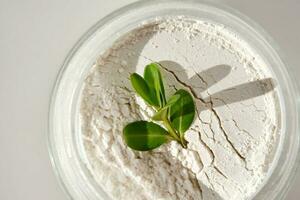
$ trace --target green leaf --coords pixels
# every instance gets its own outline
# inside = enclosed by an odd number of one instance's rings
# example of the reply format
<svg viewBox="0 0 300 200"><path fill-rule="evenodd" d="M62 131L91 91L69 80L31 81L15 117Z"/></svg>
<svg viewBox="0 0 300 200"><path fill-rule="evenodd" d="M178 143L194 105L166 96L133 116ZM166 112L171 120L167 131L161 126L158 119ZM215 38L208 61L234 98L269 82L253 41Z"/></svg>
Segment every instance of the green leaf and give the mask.
<svg viewBox="0 0 300 200"><path fill-rule="evenodd" d="M193 98L190 93L182 89L180 90L179 90L174 94L179 95L180 95L180 99L176 101L176 103L171 106L170 105L169 111L170 121L172 125L173 128L177 130L180 135L181 140L183 137L184 132L190 127L194 119L195 113L195 107L194 103Z"/></svg>
<svg viewBox="0 0 300 200"><path fill-rule="evenodd" d="M147 65L144 71L144 78L147 83L153 96L156 98L160 108L164 107L165 103L166 103L165 92L161 74L159 70L159 65L156 63L152 63L148 65Z"/></svg>
<svg viewBox="0 0 300 200"><path fill-rule="evenodd" d="M156 107L159 105L155 96L153 96L148 85L144 79L139 75L136 73L132 73L130 77L131 83L136 92L149 104Z"/></svg>
<svg viewBox="0 0 300 200"><path fill-rule="evenodd" d="M166 105L156 113L154 115L152 118L153 120L160 121L164 119L166 116L167 118L167 108L168 108L174 104L180 99L180 95L178 94L174 94L168 101Z"/></svg>
<svg viewBox="0 0 300 200"><path fill-rule="evenodd" d="M152 122L142 121L136 121L125 126L124 130L123 128L123 133L126 144L131 148L135 150L144 151L155 149L167 141L169 137L167 131L158 125Z"/></svg>

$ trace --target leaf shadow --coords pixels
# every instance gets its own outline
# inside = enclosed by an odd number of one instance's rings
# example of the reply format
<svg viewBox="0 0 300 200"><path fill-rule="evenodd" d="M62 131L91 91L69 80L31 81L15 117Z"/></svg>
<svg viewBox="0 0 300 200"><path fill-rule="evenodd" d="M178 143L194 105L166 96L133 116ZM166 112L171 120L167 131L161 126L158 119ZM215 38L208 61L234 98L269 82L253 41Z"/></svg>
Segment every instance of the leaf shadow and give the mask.
<svg viewBox="0 0 300 200"><path fill-rule="evenodd" d="M169 76L175 76L176 80L181 83L185 84L188 86L193 86L193 83L197 82L197 86L192 88L192 87L189 88L193 94L195 96L202 99L205 102L209 102L213 99L219 100L213 102L213 107L225 106L224 105L242 101L260 96L265 94L271 91L276 87L276 83L274 79L270 78L266 78L245 83L237 85L209 95L210 96L203 98L200 93L204 91L215 84L223 79L230 74L231 70L231 66L225 64L217 65L200 72L195 72L193 76L189 78L184 69L181 65L173 61L165 60L159 62L159 63L165 71L164 75L168 77ZM209 108L208 107L204 107L199 110L202 111Z"/></svg>
<svg viewBox="0 0 300 200"><path fill-rule="evenodd" d="M208 102L210 98L215 99L223 99L223 101L215 101L214 103L214 107L224 106L226 101L228 105L229 104L249 99L257 97L265 94L273 90L276 86L276 85L275 81L271 78L266 78L264 79L248 82L249 83L244 83L234 87L228 88L222 91L212 94L209 99L208 97L203 100Z"/></svg>

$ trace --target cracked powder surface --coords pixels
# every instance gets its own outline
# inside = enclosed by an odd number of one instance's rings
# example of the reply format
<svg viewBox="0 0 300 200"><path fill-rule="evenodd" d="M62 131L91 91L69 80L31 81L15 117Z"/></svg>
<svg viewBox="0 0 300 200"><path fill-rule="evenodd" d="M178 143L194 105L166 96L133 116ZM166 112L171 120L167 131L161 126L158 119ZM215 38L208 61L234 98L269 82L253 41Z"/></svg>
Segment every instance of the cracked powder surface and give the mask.
<svg viewBox="0 0 300 200"><path fill-rule="evenodd" d="M143 23L143 25L120 38L97 60L86 77L81 96L80 109L80 121L82 132L82 141L86 165L96 181L112 199L136 200L151 199L198 199L211 200L224 199L237 200L247 199L254 195L265 182L271 171L272 166L276 164L276 156L279 151L281 124L279 97L275 82L268 65L241 37L227 27L210 22L201 21L185 17L157 19ZM127 123L141 119L149 119L153 112L135 93L130 84L129 77L134 71L142 74L145 65L155 61L161 63L167 97L182 87L194 96L197 109L196 117L192 126L185 135L189 147L184 150L177 142L172 142L150 152L135 152L126 146L122 137L122 129Z"/></svg>

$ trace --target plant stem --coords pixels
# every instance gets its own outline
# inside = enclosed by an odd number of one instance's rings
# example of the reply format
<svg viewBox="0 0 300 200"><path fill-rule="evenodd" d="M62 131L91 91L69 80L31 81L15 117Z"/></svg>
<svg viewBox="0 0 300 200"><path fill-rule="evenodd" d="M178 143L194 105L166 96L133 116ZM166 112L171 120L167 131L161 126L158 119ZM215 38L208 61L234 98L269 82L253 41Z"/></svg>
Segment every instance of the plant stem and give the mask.
<svg viewBox="0 0 300 200"><path fill-rule="evenodd" d="M180 139L171 125L169 120L167 119L163 119L163 123L168 130L171 136L175 139L181 143L181 139Z"/></svg>
<svg viewBox="0 0 300 200"><path fill-rule="evenodd" d="M167 129L171 137L176 140L185 148L186 148L186 142L182 135L179 136L174 129L171 124L168 117L168 109L163 110L164 113L162 115L162 121L164 125ZM156 111L159 112L159 110ZM163 107L162 109L164 109Z"/></svg>
<svg viewBox="0 0 300 200"><path fill-rule="evenodd" d="M186 148L187 147L187 143L183 136L183 134L180 134L180 140L183 147Z"/></svg>

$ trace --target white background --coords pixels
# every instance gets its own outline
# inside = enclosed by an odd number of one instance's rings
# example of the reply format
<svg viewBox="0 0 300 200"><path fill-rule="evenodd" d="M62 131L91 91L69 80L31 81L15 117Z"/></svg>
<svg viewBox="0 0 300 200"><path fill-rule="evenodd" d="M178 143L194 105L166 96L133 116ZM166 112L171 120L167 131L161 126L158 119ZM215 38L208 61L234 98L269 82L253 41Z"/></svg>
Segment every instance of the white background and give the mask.
<svg viewBox="0 0 300 200"><path fill-rule="evenodd" d="M68 52L82 34L102 17L114 10L135 0L18 0L0 0L0 200L66 200L67 198L59 186L51 167L46 144L47 116L50 93L60 67ZM285 53L286 59L291 66L289 70L296 76L300 74L300 70L298 66L300 54L300 0L251 0L247 1L237 0L224 0L224 2L255 20L270 33ZM300 200L300 175L286 199L290 200Z"/></svg>

